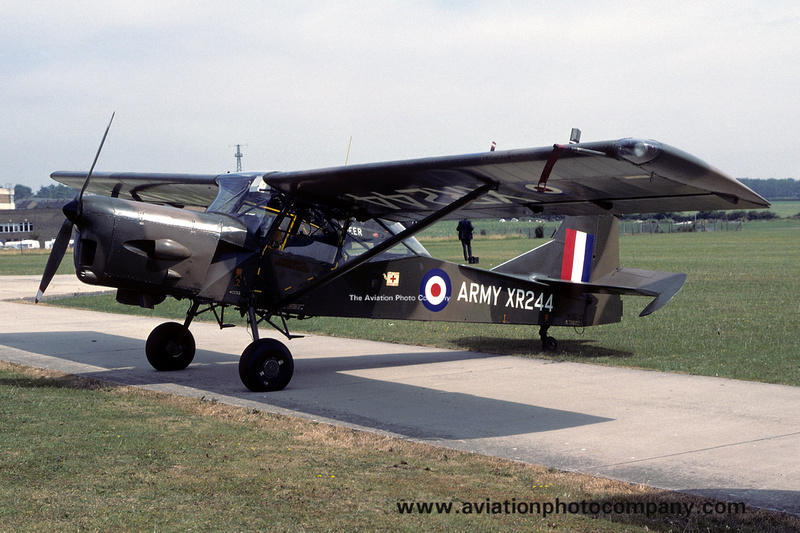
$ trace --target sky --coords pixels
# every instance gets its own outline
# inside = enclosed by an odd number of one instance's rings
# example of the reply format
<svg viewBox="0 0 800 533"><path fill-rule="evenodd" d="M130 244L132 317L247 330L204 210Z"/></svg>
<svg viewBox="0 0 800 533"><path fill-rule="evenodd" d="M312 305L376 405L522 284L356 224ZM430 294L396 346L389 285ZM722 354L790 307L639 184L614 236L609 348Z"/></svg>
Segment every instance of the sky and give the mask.
<svg viewBox="0 0 800 533"><path fill-rule="evenodd" d="M38 1L1 3L0 18L0 184L23 184L37 191L55 170L88 170L113 111L116 115L96 168L105 171L222 173L236 170L235 145L241 143L243 171L298 170L357 163L480 152L496 142L499 150L567 143L571 128L581 128L584 142L641 136L679 147L737 178L800 178L800 142L795 138L800 122L800 3L795 0L755 1L495 1L247 1Z"/></svg>

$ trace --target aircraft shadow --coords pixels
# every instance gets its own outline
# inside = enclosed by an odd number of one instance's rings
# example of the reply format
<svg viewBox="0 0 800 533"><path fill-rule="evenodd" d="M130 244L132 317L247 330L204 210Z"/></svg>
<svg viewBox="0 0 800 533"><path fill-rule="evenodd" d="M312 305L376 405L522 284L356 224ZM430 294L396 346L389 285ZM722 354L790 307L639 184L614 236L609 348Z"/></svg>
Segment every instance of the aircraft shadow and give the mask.
<svg viewBox="0 0 800 533"><path fill-rule="evenodd" d="M537 357L551 357L560 355L585 359L606 357L615 358L628 358L633 356L632 352L621 350L617 350L595 345L592 340L559 340L557 353L544 353L541 349L541 342L539 338L523 339L512 339L484 336L456 338L453 342L460 347L466 350L486 353L506 355L517 355Z"/></svg>
<svg viewBox="0 0 800 533"><path fill-rule="evenodd" d="M246 403L277 407L420 439L464 440L534 433L606 422L609 418L415 385L354 375L350 372L497 357L458 351L319 357L299 355L295 361L295 375L286 390L258 395L247 391L240 382L237 369L238 355L198 349L194 362L187 370L175 372L157 372L146 362L142 340L91 331L0 334L0 345L56 358L66 362L65 371L86 377L98 378L126 385L148 386L161 385L177 385L194 389L197 395L234 397ZM531 376L531 389L547 387ZM406 381L418 374L406 372ZM79 363L72 370L69 363ZM418 372L429 372L423 366ZM79 365L92 365L92 370Z"/></svg>

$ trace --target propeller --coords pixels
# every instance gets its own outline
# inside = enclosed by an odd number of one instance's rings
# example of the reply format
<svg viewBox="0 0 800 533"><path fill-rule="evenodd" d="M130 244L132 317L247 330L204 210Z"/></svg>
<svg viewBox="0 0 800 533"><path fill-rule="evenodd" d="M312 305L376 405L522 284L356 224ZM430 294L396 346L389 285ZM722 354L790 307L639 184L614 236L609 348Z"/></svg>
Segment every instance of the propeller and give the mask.
<svg viewBox="0 0 800 533"><path fill-rule="evenodd" d="M59 267L68 246L74 225L80 217L82 210L82 198L89 182L104 144L115 115L113 112L111 118L106 128L93 162L81 189L76 197L61 208L66 217L58 233L49 256L35 300L35 304L39 302Z"/></svg>

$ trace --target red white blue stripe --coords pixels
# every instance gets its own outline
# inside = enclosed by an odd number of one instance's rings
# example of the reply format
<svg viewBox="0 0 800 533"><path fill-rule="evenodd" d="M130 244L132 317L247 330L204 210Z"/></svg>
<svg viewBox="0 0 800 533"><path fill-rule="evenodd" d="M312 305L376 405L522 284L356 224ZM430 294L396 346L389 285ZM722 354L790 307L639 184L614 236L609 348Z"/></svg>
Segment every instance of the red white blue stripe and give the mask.
<svg viewBox="0 0 800 533"><path fill-rule="evenodd" d="M568 228L566 231L564 252L562 266L562 279L574 282L589 282L591 271L591 263L594 245L594 235Z"/></svg>

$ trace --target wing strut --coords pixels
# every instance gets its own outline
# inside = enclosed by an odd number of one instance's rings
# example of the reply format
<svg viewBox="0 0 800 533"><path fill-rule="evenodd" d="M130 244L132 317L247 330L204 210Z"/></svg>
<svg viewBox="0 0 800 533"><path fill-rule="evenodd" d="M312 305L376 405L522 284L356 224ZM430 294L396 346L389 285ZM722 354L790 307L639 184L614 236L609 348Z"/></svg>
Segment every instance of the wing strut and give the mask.
<svg viewBox="0 0 800 533"><path fill-rule="evenodd" d="M336 268L317 278L313 278L309 283L281 300L274 306L274 310L268 313L267 318L273 315L281 309L320 287L344 275L373 258L428 227L453 212L463 207L492 190L497 189L498 185L494 183L487 183L461 197L437 211L429 215L403 231L384 241L340 267Z"/></svg>
<svg viewBox="0 0 800 533"><path fill-rule="evenodd" d="M551 153L542 171L536 190L540 193L547 192L547 181L549 178L555 164L564 151L568 151L578 153L582 153L590 155L598 155L606 157L611 157L607 153L573 145L567 145L555 144Z"/></svg>

